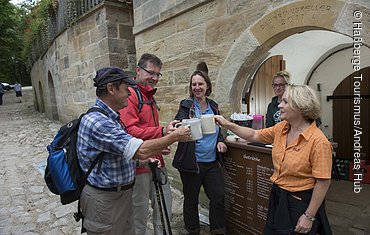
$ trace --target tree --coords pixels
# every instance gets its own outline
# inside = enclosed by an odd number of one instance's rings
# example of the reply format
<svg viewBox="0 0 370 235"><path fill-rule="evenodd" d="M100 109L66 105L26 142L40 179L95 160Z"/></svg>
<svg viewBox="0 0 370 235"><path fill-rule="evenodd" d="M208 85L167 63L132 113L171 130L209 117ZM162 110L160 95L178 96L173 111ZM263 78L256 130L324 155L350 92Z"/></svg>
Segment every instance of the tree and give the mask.
<svg viewBox="0 0 370 235"><path fill-rule="evenodd" d="M30 85L30 77L27 73L25 69L25 64L23 58L21 57L22 53L23 45L23 34L25 27L23 15L25 10L10 3L9 0L0 0L0 69L0 81L4 82L13 83L17 80L21 82L26 85Z"/></svg>

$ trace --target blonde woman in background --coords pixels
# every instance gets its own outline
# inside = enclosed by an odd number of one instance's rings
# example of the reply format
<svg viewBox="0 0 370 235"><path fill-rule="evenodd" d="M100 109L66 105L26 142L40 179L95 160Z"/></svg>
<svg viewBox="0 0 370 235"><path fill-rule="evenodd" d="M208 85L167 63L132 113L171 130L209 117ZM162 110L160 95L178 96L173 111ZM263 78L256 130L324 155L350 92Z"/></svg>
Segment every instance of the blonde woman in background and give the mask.
<svg viewBox="0 0 370 235"><path fill-rule="evenodd" d="M270 127L275 125L277 123L281 122L280 114L280 110L277 106L281 103L283 94L287 85L290 84L290 74L286 71L279 71L279 72L275 74L273 78L272 85L274 92L276 96L273 97L271 102L269 104L267 109L266 120L266 127Z"/></svg>

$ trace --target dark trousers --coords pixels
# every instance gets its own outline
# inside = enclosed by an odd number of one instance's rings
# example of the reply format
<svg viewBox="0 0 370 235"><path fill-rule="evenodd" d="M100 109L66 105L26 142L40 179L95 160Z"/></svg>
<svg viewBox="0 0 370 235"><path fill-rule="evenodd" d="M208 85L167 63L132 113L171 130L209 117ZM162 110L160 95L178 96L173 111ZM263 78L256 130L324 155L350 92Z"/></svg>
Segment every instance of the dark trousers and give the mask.
<svg viewBox="0 0 370 235"><path fill-rule="evenodd" d="M3 93L0 93L0 105L4 104L3 103Z"/></svg>
<svg viewBox="0 0 370 235"><path fill-rule="evenodd" d="M275 184L272 187L269 200L269 206L266 224L263 234L266 235L294 235L303 234L294 231L299 218L306 210L310 202L313 191L312 189L298 192L290 192L282 189ZM332 235L332 233L329 222L326 215L325 208L325 203L323 202L315 216L316 218L310 231L307 235L314 235L318 234L325 235Z"/></svg>
<svg viewBox="0 0 370 235"><path fill-rule="evenodd" d="M222 170L218 162L217 161L210 163L198 163L199 169L200 170L199 174L184 172L180 172L181 180L182 180L184 197L183 212L185 226L189 232L199 233L200 229L198 210L199 196L200 189L202 185L206 194L210 201L209 210L210 229L213 234L221 234L225 233L225 213L224 200L225 202L224 180Z"/></svg>

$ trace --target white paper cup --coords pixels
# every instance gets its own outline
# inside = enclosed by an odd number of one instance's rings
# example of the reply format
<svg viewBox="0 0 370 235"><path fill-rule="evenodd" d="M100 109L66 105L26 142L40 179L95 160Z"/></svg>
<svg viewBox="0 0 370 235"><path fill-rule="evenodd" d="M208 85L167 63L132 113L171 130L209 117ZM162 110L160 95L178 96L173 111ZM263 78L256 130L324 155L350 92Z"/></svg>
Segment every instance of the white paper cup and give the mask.
<svg viewBox="0 0 370 235"><path fill-rule="evenodd" d="M215 122L214 114L206 114L201 116L201 123L202 133L205 134L212 134L216 133L216 129Z"/></svg>

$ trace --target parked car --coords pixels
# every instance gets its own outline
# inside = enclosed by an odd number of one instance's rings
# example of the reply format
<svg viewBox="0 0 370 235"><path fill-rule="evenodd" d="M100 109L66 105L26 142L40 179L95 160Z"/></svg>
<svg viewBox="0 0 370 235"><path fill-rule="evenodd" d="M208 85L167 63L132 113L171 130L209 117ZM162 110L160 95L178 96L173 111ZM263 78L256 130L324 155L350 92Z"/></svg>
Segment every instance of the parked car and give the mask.
<svg viewBox="0 0 370 235"><path fill-rule="evenodd" d="M14 89L14 85L11 85L7 83L1 83L4 90L8 91L12 89Z"/></svg>

